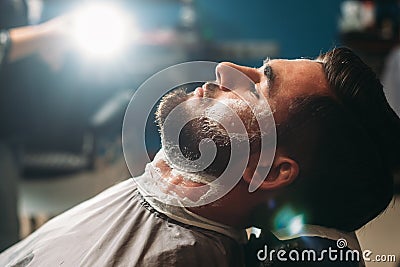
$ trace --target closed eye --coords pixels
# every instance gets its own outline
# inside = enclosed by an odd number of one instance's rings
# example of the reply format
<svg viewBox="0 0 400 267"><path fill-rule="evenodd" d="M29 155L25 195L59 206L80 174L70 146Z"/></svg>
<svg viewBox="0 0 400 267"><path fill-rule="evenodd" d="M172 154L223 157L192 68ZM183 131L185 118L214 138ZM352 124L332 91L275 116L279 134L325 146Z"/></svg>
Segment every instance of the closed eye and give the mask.
<svg viewBox="0 0 400 267"><path fill-rule="evenodd" d="M273 71L273 69L269 62L271 60L268 58L264 60L263 73L266 78L266 79L268 86L268 95L271 95L271 92L274 86L274 81L276 76L275 75Z"/></svg>
<svg viewBox="0 0 400 267"><path fill-rule="evenodd" d="M273 70L272 72L272 67L269 65L265 65L264 68L264 72L263 70L265 77L266 75L267 80L271 83L273 81L274 77Z"/></svg>

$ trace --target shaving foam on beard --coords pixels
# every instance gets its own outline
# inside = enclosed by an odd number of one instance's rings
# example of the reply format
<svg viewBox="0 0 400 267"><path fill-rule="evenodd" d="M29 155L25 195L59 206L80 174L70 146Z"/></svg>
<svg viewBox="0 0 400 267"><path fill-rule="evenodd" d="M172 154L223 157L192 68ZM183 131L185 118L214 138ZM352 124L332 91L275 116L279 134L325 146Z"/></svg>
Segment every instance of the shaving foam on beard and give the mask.
<svg viewBox="0 0 400 267"><path fill-rule="evenodd" d="M157 200L166 204L178 206L201 206L200 203L208 203L207 198L216 194L220 191L221 186L214 176L195 173L191 173L176 169L171 166L172 164L168 161L163 149L161 149L156 155L153 161L146 166L145 174L137 178L137 181L141 192L147 197L151 197L157 199ZM170 166L172 175L180 175L183 179L208 185L209 188L196 202L186 197L181 197L172 190L170 189L168 179L162 178L162 170L156 166L159 161L164 161ZM197 190L194 187L193 190Z"/></svg>
<svg viewBox="0 0 400 267"><path fill-rule="evenodd" d="M255 114L257 114L257 116L252 115L257 122L263 125L263 128L259 130L261 130L261 135L270 135L274 125L270 125L273 123L273 114L268 105L265 106L261 105L255 105L246 101L242 99L225 99L221 100L220 99L218 104L207 107L204 113L205 116L213 119L219 121L223 121L224 119L232 117L230 113L234 112L238 115L241 114L245 114L249 109ZM230 133L230 137L235 137L243 141L248 139L248 133L243 134L235 133ZM251 120L246 120L244 121L251 124ZM248 130L250 127L250 125L246 125ZM234 126L233 121L230 126Z"/></svg>
<svg viewBox="0 0 400 267"><path fill-rule="evenodd" d="M163 149L160 149L160 150L155 157L152 163L153 167L161 174L161 170L157 167L155 165L161 160L166 162L171 169L171 174L174 176L180 176L185 180L194 182L198 183L207 184L207 185L217 179L217 177L197 172L198 173L184 171L177 168L178 167L174 167L173 163L170 162Z"/></svg>
<svg viewBox="0 0 400 267"><path fill-rule="evenodd" d="M206 117L209 117L215 119L222 119L232 117L232 112L239 111L244 111L248 108L248 104L244 101L239 99L222 99L224 100L219 100L219 102L206 108L206 109L204 113Z"/></svg>

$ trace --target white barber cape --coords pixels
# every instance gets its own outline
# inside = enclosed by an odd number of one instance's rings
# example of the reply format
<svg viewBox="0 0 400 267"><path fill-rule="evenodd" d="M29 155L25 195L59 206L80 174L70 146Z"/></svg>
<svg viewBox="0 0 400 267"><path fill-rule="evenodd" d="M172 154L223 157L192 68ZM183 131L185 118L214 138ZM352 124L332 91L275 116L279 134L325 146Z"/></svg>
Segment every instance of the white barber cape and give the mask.
<svg viewBox="0 0 400 267"><path fill-rule="evenodd" d="M245 239L245 231L238 231L190 213L185 210L176 211L168 211L174 215L173 219L167 216L163 212L152 207L142 194L138 190L136 183L131 178L110 188L93 198L52 219L35 232L0 255L0 266L16 267L29 266L97 266L195 266L243 266L244 258L241 244Z"/></svg>

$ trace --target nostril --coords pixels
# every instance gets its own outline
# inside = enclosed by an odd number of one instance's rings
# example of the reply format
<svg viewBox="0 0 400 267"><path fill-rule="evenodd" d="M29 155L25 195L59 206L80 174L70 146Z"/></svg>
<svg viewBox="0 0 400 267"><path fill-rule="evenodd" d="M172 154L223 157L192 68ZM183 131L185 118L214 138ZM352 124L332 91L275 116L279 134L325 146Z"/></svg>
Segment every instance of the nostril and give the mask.
<svg viewBox="0 0 400 267"><path fill-rule="evenodd" d="M220 84L221 79L221 75L219 71L217 71L217 80Z"/></svg>
<svg viewBox="0 0 400 267"><path fill-rule="evenodd" d="M215 71L216 75L216 81L218 86L220 90L225 91L230 91L229 86L230 88L230 85L226 83L229 83L231 79L230 80L229 68L231 68L224 63L226 62L223 62L218 64Z"/></svg>
<svg viewBox="0 0 400 267"><path fill-rule="evenodd" d="M221 85L221 80L222 78L221 73L222 69L221 71L222 65L220 64L222 63L218 64L215 70L216 75L216 79L219 85L220 83Z"/></svg>
<svg viewBox="0 0 400 267"><path fill-rule="evenodd" d="M220 84L219 86L220 90L225 91L232 91L230 89Z"/></svg>
<svg viewBox="0 0 400 267"><path fill-rule="evenodd" d="M232 91L242 87L243 83L248 80L248 77L242 72L232 63L226 62L222 62L217 65L215 71L216 81L219 87L219 90L226 91Z"/></svg>

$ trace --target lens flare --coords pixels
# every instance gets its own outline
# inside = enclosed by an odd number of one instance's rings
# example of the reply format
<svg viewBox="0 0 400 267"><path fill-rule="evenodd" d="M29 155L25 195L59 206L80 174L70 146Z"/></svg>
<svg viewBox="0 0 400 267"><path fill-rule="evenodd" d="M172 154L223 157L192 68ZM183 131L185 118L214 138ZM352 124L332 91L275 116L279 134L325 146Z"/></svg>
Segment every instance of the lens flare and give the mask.
<svg viewBox="0 0 400 267"><path fill-rule="evenodd" d="M302 214L296 213L292 207L288 206L285 206L279 210L274 219L274 229L279 231L283 229L290 235L295 235L299 233L300 233L303 228L304 224L304 215Z"/></svg>
<svg viewBox="0 0 400 267"><path fill-rule="evenodd" d="M295 235L301 232L302 229L304 224L303 223L303 215L299 215L297 216L296 216L290 221L289 226L289 230L291 234L291 235Z"/></svg>
<svg viewBox="0 0 400 267"><path fill-rule="evenodd" d="M122 50L129 42L127 36L132 36L132 33L127 32L134 28L132 20L123 11L109 3L93 3L79 10L74 14L72 35L75 43L85 56L86 55L101 57L108 57L114 55Z"/></svg>

